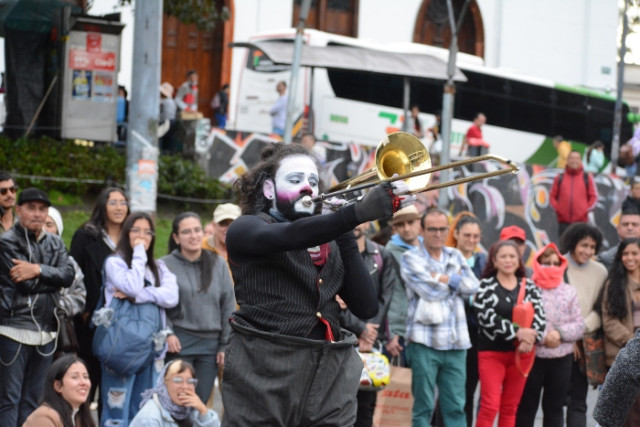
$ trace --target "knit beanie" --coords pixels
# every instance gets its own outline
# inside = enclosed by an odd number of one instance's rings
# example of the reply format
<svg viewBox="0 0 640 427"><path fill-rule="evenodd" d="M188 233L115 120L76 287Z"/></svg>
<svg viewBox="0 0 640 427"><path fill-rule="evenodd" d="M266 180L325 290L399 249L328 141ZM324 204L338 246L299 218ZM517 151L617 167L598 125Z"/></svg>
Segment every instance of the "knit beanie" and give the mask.
<svg viewBox="0 0 640 427"><path fill-rule="evenodd" d="M56 225L58 230L58 236L61 236L63 231L63 221L60 212L55 208L50 206L48 209L48 216L52 218Z"/></svg>

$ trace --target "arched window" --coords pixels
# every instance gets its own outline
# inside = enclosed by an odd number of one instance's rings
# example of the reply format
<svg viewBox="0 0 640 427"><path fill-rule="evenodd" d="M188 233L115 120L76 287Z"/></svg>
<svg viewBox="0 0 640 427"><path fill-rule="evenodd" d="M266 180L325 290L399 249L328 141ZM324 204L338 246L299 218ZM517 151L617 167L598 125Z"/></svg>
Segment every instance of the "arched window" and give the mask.
<svg viewBox="0 0 640 427"><path fill-rule="evenodd" d="M451 30L448 17L447 0L423 0L416 19L413 41L419 43L440 47L448 48L451 41ZM458 41L459 51L484 58L484 28L481 13L476 0L471 0L468 6L458 35ZM465 0L452 0L456 24Z"/></svg>

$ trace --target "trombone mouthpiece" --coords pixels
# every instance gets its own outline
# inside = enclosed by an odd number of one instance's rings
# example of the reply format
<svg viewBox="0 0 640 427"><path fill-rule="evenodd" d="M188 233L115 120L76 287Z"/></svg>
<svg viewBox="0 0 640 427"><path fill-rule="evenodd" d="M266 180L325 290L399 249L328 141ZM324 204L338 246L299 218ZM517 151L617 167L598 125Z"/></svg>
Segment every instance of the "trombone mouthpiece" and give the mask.
<svg viewBox="0 0 640 427"><path fill-rule="evenodd" d="M305 196L301 198L301 202L304 207L311 207L313 204L313 199L309 196Z"/></svg>

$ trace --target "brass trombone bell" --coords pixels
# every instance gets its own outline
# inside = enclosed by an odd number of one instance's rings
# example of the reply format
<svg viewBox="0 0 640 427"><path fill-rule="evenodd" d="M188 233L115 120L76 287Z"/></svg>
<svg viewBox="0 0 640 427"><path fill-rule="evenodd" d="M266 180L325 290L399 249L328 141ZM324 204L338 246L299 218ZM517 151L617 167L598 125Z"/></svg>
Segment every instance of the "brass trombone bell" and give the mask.
<svg viewBox="0 0 640 427"><path fill-rule="evenodd" d="M415 194L484 179L509 173L517 173L520 169L515 163L501 156L490 154L474 157L435 167L431 167L431 159L427 149L419 139L413 135L405 132L397 132L387 135L376 148L376 167L362 174L334 186L325 194L321 194L314 198L306 196L301 200L307 207L316 202L325 200L329 198L369 188L384 182L394 182L400 180L406 181L409 189L405 194ZM483 173L468 176L446 182L428 185L432 173L475 163L486 160L494 161L503 164L505 168Z"/></svg>
<svg viewBox="0 0 640 427"><path fill-rule="evenodd" d="M431 160L430 155L421 140L412 134L404 132L389 133L378 145L375 157L376 163L375 167L355 177L337 184L329 189L329 195L341 190L356 191L356 187L366 183L377 182L390 179L394 175L403 175L431 168ZM422 188L428 184L431 174L421 174L405 180L410 190Z"/></svg>

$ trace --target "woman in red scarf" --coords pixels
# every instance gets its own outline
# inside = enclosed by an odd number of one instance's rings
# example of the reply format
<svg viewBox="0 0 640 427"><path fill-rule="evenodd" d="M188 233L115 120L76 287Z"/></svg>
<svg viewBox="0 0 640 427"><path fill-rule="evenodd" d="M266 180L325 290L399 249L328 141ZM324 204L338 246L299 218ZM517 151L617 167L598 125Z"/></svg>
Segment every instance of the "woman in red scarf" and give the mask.
<svg viewBox="0 0 640 427"><path fill-rule="evenodd" d="M534 259L532 279L541 290L544 310L546 318L546 326L543 340L537 344L535 361L532 371L528 377L518 410L516 423L517 427L533 426L540 399L540 394L544 386L544 392L542 403L545 426L563 426L563 406L570 383L572 366L574 342L581 339L584 329L584 323L575 289L566 283L563 279L568 262L560 253L555 244L551 243L539 250Z"/></svg>

